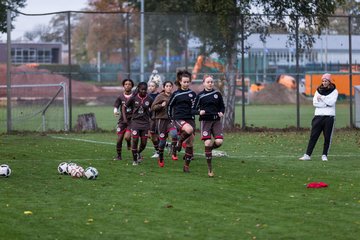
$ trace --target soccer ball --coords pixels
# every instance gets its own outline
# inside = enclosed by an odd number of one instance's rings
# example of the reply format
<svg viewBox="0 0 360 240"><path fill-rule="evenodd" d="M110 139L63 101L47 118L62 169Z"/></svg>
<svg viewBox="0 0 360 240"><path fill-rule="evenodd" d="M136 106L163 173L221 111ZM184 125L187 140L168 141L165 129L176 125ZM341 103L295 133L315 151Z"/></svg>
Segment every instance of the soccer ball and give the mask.
<svg viewBox="0 0 360 240"><path fill-rule="evenodd" d="M7 177L9 177L11 174L11 170L9 166L5 164L1 164L3 165L0 165L0 176Z"/></svg>
<svg viewBox="0 0 360 240"><path fill-rule="evenodd" d="M85 177L90 180L95 180L97 178L98 174L98 170L95 168L93 167L89 167L85 169L84 175Z"/></svg>
<svg viewBox="0 0 360 240"><path fill-rule="evenodd" d="M81 178L84 174L84 169L80 166L75 166L77 167L73 167L71 170L71 173L70 173L73 178Z"/></svg>
<svg viewBox="0 0 360 240"><path fill-rule="evenodd" d="M58 167L58 172L61 174L68 174L67 169L68 167L68 163L64 162L63 162L59 164Z"/></svg>
<svg viewBox="0 0 360 240"><path fill-rule="evenodd" d="M67 166L67 171L66 169L67 174L69 174L70 175L73 168L74 168L78 165L75 163L68 163Z"/></svg>

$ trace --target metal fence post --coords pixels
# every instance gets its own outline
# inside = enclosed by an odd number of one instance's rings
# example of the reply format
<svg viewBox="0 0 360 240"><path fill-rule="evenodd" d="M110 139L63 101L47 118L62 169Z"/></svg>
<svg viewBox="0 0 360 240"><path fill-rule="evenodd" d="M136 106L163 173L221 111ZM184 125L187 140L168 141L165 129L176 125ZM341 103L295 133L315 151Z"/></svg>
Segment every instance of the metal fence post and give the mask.
<svg viewBox="0 0 360 240"><path fill-rule="evenodd" d="M351 128L354 127L353 118L353 107L352 96L353 98L352 91L352 70L352 23L351 19L352 20L351 16L349 16L348 19L349 38L349 86L350 90L349 88L350 107L349 112L350 116L350 126Z"/></svg>
<svg viewBox="0 0 360 240"><path fill-rule="evenodd" d="M11 104L11 11L9 8L7 11L7 68L6 72L7 84L7 133L9 133L12 131L12 127Z"/></svg>
<svg viewBox="0 0 360 240"><path fill-rule="evenodd" d="M72 131L72 64L71 57L72 53L71 44L71 12L69 11L67 12L68 30L68 35L67 33L68 41L68 70L69 88L69 96L68 100L69 106L69 131Z"/></svg>
<svg viewBox="0 0 360 240"><path fill-rule="evenodd" d="M295 31L296 37L296 50L295 54L296 64L296 111L297 124L296 126L298 130L300 127L300 102L299 83L300 83L299 76L299 50L300 52L299 43L299 16L296 16L296 27Z"/></svg>

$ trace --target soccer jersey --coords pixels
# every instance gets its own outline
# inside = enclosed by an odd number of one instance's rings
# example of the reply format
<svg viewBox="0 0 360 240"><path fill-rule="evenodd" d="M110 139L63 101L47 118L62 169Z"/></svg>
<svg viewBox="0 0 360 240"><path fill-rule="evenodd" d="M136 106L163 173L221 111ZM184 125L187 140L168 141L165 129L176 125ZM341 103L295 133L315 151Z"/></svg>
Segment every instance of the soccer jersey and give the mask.
<svg viewBox="0 0 360 240"><path fill-rule="evenodd" d="M196 96L195 92L189 89L187 90L183 90L179 89L173 93L170 98L168 108L168 115L171 119L175 120L182 119L186 120L187 119L194 119L194 115L192 111L192 110Z"/></svg>
<svg viewBox="0 0 360 240"><path fill-rule="evenodd" d="M153 101L151 97L147 95L146 96L142 98L139 94L135 94L137 95L134 95L126 102L125 107L131 107L132 109L131 125L131 129L137 129L141 130L144 129L148 129L149 127L150 115L151 117L150 109Z"/></svg>
<svg viewBox="0 0 360 240"><path fill-rule="evenodd" d="M208 91L204 90L197 95L194 106L194 110L198 112L196 113L198 114L200 110L205 110L205 114L204 115L200 115L199 120L202 121L209 121L220 120L220 118L218 115L219 111L220 112L224 113L225 109L225 107L223 99L221 94L219 91L212 89L214 90Z"/></svg>
<svg viewBox="0 0 360 240"><path fill-rule="evenodd" d="M121 93L117 98L114 104L114 107L121 110L121 106L124 105L125 105L126 101L132 96L130 95L125 95L125 93ZM127 107L125 110L125 114L128 122L130 121L131 117L132 110L131 107ZM123 116L124 115L120 113L120 114L119 118L118 123L120 123L124 122Z"/></svg>

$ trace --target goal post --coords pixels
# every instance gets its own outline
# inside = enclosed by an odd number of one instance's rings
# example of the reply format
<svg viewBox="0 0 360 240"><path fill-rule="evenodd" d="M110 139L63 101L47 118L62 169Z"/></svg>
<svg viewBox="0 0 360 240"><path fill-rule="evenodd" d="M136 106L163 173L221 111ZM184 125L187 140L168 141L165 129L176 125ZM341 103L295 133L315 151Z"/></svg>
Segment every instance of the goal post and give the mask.
<svg viewBox="0 0 360 240"><path fill-rule="evenodd" d="M69 131L68 102L66 83L62 82L58 84L33 84L11 85L9 90L6 85L0 85L0 92L9 92L11 102L9 103L6 98L1 97L0 102L6 102L6 106L10 109L11 114L6 114L7 128L8 132L13 131L46 131L50 130L57 131Z"/></svg>

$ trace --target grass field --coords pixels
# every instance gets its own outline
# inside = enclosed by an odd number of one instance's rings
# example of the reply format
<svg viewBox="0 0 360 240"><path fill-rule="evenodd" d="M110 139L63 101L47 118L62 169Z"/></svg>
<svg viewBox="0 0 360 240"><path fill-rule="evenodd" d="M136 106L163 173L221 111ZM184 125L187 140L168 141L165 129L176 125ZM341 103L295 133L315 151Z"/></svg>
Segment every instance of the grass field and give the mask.
<svg viewBox="0 0 360 240"><path fill-rule="evenodd" d="M273 132L251 133L245 132L226 134L224 146L220 150L225 151L229 157L214 158L215 178L208 178L202 143L197 138L195 150L195 159L191 165L191 174L182 173L182 161L167 160L164 168L158 168L155 159L148 158L153 154L150 143L144 154L145 160L142 165L132 167L129 152L125 153L124 161L112 161L115 151L115 135L111 133L71 134L43 134L0 135L0 163L10 164L13 172L9 178L0 178L0 239L317 239L358 239L360 235L360 177L359 170L360 148L360 131L335 131L328 163L320 160L322 140L318 142L311 161L297 161L303 153L308 139L309 132ZM100 174L97 180L74 179L57 173L58 164L64 161L73 161L84 167L95 166ZM329 183L329 188L313 189L306 188L307 183L321 181Z"/></svg>

